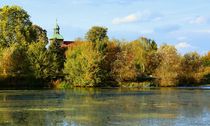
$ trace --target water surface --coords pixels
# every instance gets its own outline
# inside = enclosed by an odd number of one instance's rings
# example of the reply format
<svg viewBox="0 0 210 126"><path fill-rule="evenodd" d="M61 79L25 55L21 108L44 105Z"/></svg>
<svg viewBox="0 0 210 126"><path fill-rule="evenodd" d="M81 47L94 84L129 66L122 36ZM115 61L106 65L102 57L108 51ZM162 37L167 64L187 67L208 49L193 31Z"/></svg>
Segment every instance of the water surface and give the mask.
<svg viewBox="0 0 210 126"><path fill-rule="evenodd" d="M0 90L0 126L210 126L210 90L193 88L195 89L168 88L158 89L137 89L133 90L125 89L85 89L75 88L77 89L65 90Z"/></svg>

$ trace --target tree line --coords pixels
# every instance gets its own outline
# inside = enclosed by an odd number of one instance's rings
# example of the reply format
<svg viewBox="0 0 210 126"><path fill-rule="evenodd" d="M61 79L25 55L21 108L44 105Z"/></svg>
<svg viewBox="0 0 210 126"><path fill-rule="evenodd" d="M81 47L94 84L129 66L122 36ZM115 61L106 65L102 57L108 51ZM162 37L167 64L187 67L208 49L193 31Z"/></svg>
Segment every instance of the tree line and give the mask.
<svg viewBox="0 0 210 126"><path fill-rule="evenodd" d="M205 55L200 55L196 52L190 52L183 55L179 54L174 46L165 44L158 47L154 40L143 37L141 37L133 41L109 39L107 34L108 28L97 26L92 27L86 34L84 39L78 39L67 48L63 48L55 42L52 42L48 48L46 48L48 41L46 31L39 26L35 25L30 21L30 17L25 10L18 6L5 6L0 9L0 80L3 86L11 85L17 87L22 85L35 86L37 85L42 87L49 86L60 88L66 88L74 86L85 87L118 86L130 86L132 87L136 85L141 86L189 86L210 83L210 52Z"/></svg>

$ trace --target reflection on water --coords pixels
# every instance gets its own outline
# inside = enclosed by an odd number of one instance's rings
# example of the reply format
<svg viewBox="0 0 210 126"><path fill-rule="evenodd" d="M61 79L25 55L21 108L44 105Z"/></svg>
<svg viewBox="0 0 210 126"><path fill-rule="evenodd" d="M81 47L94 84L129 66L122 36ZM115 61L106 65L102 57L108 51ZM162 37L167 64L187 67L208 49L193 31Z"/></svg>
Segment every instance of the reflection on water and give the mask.
<svg viewBox="0 0 210 126"><path fill-rule="evenodd" d="M210 125L210 101L208 100L210 97L210 90L198 89L172 89L168 88L162 89L130 90L120 89L83 89L78 88L64 91L50 90L0 90L0 126L73 126L138 126L206 126Z"/></svg>

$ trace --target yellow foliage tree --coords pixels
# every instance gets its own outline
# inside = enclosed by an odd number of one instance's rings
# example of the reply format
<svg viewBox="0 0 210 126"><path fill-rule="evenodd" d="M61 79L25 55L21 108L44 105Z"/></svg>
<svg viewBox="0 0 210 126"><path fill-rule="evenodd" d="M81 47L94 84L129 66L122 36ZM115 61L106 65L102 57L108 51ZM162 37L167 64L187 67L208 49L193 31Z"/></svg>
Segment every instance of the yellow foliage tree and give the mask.
<svg viewBox="0 0 210 126"><path fill-rule="evenodd" d="M180 57L177 53L176 47L168 45L164 45L160 47L157 52L160 57L160 64L155 71L155 75L156 77L159 81L159 86L164 86L162 87L171 86L176 86L178 83L178 76L180 72L181 66L180 68L181 61Z"/></svg>

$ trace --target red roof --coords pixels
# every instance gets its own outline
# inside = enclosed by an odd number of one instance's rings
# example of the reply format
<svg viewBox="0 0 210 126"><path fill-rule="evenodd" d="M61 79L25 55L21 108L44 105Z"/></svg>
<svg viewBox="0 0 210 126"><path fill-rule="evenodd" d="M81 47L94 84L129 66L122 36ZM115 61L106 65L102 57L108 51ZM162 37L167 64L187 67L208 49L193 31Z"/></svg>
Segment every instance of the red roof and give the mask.
<svg viewBox="0 0 210 126"><path fill-rule="evenodd" d="M67 47L74 43L74 41L63 41L63 45L62 43L61 47Z"/></svg>

